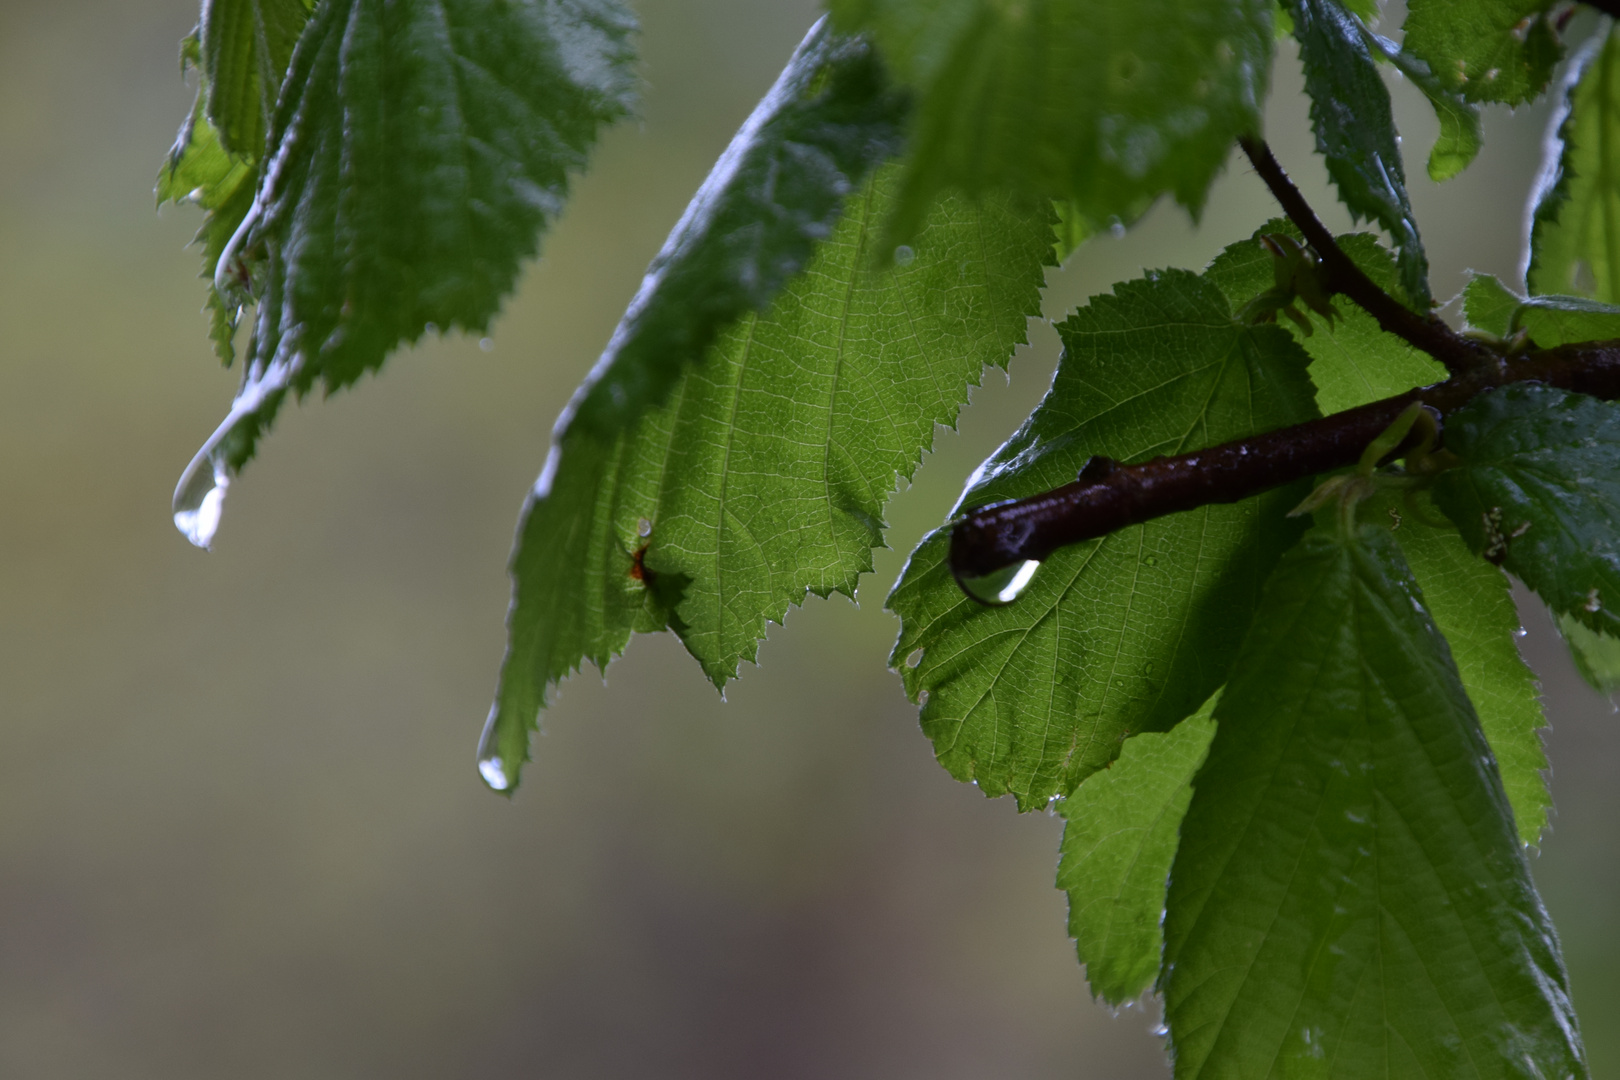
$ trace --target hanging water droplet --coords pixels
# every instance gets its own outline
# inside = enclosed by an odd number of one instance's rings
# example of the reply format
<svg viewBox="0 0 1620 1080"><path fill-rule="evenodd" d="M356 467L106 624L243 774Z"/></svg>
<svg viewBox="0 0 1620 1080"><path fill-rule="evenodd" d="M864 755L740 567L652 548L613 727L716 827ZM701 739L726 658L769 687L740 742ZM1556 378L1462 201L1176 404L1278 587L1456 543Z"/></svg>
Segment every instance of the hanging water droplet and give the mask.
<svg viewBox="0 0 1620 1080"><path fill-rule="evenodd" d="M479 342L479 347L483 352L488 353L492 351L494 347L493 339L489 337L482 337Z"/></svg>
<svg viewBox="0 0 1620 1080"><path fill-rule="evenodd" d="M481 735L478 747L477 765L484 782L494 791L506 793L513 785L513 780L499 751L499 734L497 724L498 709L492 707Z"/></svg>
<svg viewBox="0 0 1620 1080"><path fill-rule="evenodd" d="M301 359L296 357L291 361L274 361L246 379L237 394L225 419L202 446L184 470L174 493L172 508L174 524L190 542L205 549L209 547L220 523L225 495L235 472L230 463L233 443L239 452L243 442L251 446L252 440L274 414L301 364Z"/></svg>
<svg viewBox="0 0 1620 1080"><path fill-rule="evenodd" d="M1008 565L981 577L962 577L958 579L965 592L984 603L992 605L1002 605L1012 602L1024 591L1040 564L1038 560L1027 560L1022 562Z"/></svg>
<svg viewBox="0 0 1620 1080"><path fill-rule="evenodd" d="M183 475L175 493L173 504L173 520L178 530L195 546L209 549L221 518L224 499L231 479L223 461L200 455Z"/></svg>

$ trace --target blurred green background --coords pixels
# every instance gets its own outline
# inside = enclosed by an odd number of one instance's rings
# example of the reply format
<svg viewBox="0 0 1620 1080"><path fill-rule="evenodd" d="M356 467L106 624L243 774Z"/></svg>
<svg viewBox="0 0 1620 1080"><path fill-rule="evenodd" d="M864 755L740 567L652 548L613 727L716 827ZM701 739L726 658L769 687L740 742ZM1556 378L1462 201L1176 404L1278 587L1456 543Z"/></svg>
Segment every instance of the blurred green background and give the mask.
<svg viewBox="0 0 1620 1080"><path fill-rule="evenodd" d="M816 14L812 0L639 0L647 89L640 121L613 131L496 329L492 352L457 337L405 353L355 391L289 410L234 490L214 553L192 550L169 524L169 494L183 464L224 413L236 379L210 358L188 210L152 211L152 177L193 95L177 73L177 44L197 18L193 0L4 0L0 24L0 1076L23 1078L781 1077L1167 1077L1152 1004L1110 1015L1092 1003L1064 933L1065 901L1051 886L1060 822L984 799L939 770L884 659L896 625L880 606L902 555L883 551L856 607L840 599L796 610L722 702L670 638L638 638L605 687L590 674L567 684L514 801L483 790L472 757L503 645L505 562L520 498L540 467L553 418L600 348L686 198ZM1526 607L1526 652L1546 680L1558 815L1535 869L1563 935L1597 1076L1620 1078L1620 720L1575 678L1542 611ZM1490 113L1484 157L1442 190L1419 180L1414 194L1444 297L1471 267L1512 277L1546 110ZM1096 240L1051 280L1049 316L1147 265L1198 265L1274 212L1258 180L1236 166L1218 185L1201 227L1163 206L1125 241ZM996 375L889 516L900 553L942 516L966 473L1034 403L1056 357L1052 331L1036 325L1008 386ZM1283 50L1270 124L1279 152L1335 224L1346 225L1311 155L1293 52ZM1435 127L1408 87L1396 91L1417 174Z"/></svg>

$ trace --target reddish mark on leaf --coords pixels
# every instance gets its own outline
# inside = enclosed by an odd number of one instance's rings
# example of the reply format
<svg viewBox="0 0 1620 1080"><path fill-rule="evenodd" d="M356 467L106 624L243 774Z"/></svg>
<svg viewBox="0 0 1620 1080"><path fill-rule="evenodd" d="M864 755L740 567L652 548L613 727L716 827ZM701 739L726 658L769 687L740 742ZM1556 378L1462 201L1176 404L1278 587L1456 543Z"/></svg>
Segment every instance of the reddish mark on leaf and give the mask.
<svg viewBox="0 0 1620 1080"><path fill-rule="evenodd" d="M650 544L643 542L632 554L632 564L628 572L631 578L638 581L649 582L653 576L653 572L645 566L644 561L645 554Z"/></svg>

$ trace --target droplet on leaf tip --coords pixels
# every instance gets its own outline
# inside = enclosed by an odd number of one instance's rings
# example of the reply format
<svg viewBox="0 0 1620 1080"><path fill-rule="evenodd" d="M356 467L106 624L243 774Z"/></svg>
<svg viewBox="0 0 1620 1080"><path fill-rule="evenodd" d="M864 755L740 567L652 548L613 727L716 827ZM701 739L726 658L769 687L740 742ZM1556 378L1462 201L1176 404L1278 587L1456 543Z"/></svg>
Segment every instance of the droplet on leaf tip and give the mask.
<svg viewBox="0 0 1620 1080"><path fill-rule="evenodd" d="M482 337L479 342L479 347L483 352L488 353L492 351L494 347L493 339L489 337Z"/></svg>
<svg viewBox="0 0 1620 1080"><path fill-rule="evenodd" d="M510 790L513 780L499 751L498 709L492 708L484 726L478 745L477 766L483 780L493 791L505 793Z"/></svg>

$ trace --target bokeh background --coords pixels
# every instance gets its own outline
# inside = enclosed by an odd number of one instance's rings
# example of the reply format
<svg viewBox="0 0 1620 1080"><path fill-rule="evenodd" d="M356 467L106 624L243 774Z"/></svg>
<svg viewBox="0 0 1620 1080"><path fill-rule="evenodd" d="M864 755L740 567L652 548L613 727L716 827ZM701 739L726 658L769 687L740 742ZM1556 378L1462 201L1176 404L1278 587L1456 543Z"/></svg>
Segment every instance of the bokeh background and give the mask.
<svg viewBox="0 0 1620 1080"><path fill-rule="evenodd" d="M169 495L181 467L223 414L236 377L214 363L205 339L190 210L152 211L152 177L193 95L178 75L177 44L197 18L193 0L5 0L0 7L0 1077L36 1078L777 1077L1166 1077L1152 1002L1111 1015L1092 1003L1064 932L1065 901L1051 886L1060 822L984 799L937 768L884 658L896 627L881 601L909 546L943 515L964 475L1040 396L1056 355L1051 329L1035 324L1008 383L995 375L890 514L890 544L859 596L795 610L722 703L671 638L638 638L604 686L591 674L566 685L515 800L483 790L472 757L504 642L505 563L519 501L541 464L552 419L602 346L647 262L720 149L817 14L813 0L638 0L647 87L641 119L609 134L563 220L496 326L492 351L457 337L404 353L356 390L289 410L233 491L215 552L193 551L169 524ZM1534 868L1563 935L1596 1076L1620 1078L1620 724L1610 703L1579 685L1541 609L1526 606L1524 650L1545 681L1558 816ZM1513 276L1546 110L1492 111L1483 158L1444 189L1415 182L1440 296L1459 290L1467 267ZM1051 280L1049 316L1147 265L1198 265L1274 212L1258 180L1234 164L1196 229L1179 209L1160 206L1126 241L1096 240ZM1310 151L1296 61L1284 47L1269 124L1280 154L1336 224L1346 224ZM1396 90L1416 174L1435 125L1410 88Z"/></svg>

